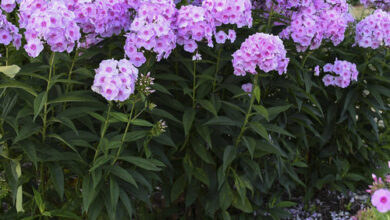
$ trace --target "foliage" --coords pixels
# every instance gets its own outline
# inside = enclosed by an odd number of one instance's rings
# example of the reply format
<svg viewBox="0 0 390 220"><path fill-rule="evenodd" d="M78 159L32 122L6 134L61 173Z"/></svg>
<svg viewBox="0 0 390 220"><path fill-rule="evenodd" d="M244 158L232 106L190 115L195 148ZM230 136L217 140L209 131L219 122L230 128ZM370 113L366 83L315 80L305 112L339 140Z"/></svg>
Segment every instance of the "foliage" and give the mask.
<svg viewBox="0 0 390 220"><path fill-rule="evenodd" d="M254 28L239 30L236 43L209 47L204 43L198 44L202 60L192 61L192 55L177 47L167 60L156 62L153 53L146 54L147 63L140 68L141 73L151 72L155 80L153 94L144 94L140 89L124 103L108 102L90 90L93 80L94 72L101 60L112 58L121 59L125 40L121 37L112 37L87 50L81 49L70 54L45 51L36 58L28 58L27 54L7 47L7 56L0 58L3 63L18 65L22 69L12 78L1 74L0 125L0 149L2 173L10 189L5 201L9 205L2 215L4 219L66 218L75 219L164 219L192 218L209 219L253 218L253 215L276 219L288 216L284 208L295 205L288 198L295 193L304 194L306 200L325 187L342 191L366 185L366 178L377 164L389 160L389 149L390 65L389 48L365 49L353 46L354 38L352 30L339 46L325 43L317 50L297 53L293 41L284 41L290 61L286 75L280 76L275 73L260 73L255 76L238 77L233 74L231 56L248 36L257 32L279 33L278 26L267 26L282 17L272 13L269 21L259 16L263 11L254 11ZM359 73L358 81L347 88L325 87L319 77L314 76L314 66L334 62L336 58L356 63ZM240 88L243 82L258 82L250 97ZM161 120L166 121L167 129L162 126Z"/></svg>

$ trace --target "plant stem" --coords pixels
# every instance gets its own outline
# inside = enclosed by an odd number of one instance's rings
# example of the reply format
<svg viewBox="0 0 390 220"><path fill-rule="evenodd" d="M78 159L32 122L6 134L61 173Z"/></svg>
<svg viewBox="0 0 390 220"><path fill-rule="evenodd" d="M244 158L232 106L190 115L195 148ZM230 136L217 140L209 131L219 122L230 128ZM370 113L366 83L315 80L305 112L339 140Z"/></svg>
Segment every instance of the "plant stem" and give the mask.
<svg viewBox="0 0 390 220"><path fill-rule="evenodd" d="M133 114L134 113L135 103L136 105L135 101L132 106L132 108L130 114L128 118L127 124L125 130L125 132L123 133L120 146L116 154L115 158L112 163L113 166L118 159L121 153L127 133L131 123Z"/></svg>
<svg viewBox="0 0 390 220"><path fill-rule="evenodd" d="M5 46L6 50L6 66L10 65L9 64L9 51L8 46Z"/></svg>
<svg viewBox="0 0 390 220"><path fill-rule="evenodd" d="M215 73L213 84L213 88L212 91L214 94L215 90L216 84L219 68L220 60L222 49L222 47L221 47L218 52L218 54Z"/></svg>
<svg viewBox="0 0 390 220"><path fill-rule="evenodd" d="M68 80L71 80L72 72L73 74L73 69L75 65L75 62L77 58L78 54L78 49L76 49L75 54L73 58L72 62L68 75ZM72 90L72 85L67 84L66 91L66 93L70 91L68 90Z"/></svg>
<svg viewBox="0 0 390 220"><path fill-rule="evenodd" d="M272 1L271 11L270 9L268 21L267 23L266 32L269 33L270 33L271 27L272 16L273 16L274 3Z"/></svg>
<svg viewBox="0 0 390 220"><path fill-rule="evenodd" d="M247 124L250 118L254 102L255 98L254 90L258 87L258 79L259 75L257 73L254 78L253 87L251 95L250 104L247 112L245 116L245 119L242 127L241 128L239 135L236 141L235 146L236 147L238 146L244 133L246 129Z"/></svg>
<svg viewBox="0 0 390 220"><path fill-rule="evenodd" d="M53 68L55 56L55 52L52 52L49 62L49 74L46 91L46 97L47 97L44 104L43 122L42 133L42 142L44 143L46 139L47 123L48 105L47 99L49 94L48 95L51 85L51 80L53 73Z"/></svg>
<svg viewBox="0 0 390 220"><path fill-rule="evenodd" d="M193 64L194 68L193 66L193 92L192 96L193 102L193 108L195 108L196 102L196 61L194 61Z"/></svg>
<svg viewBox="0 0 390 220"><path fill-rule="evenodd" d="M101 132L100 139L96 150L95 153L93 161L94 162L96 161L98 154L99 156L100 145L103 138L106 132L108 124L110 113L112 108L112 104L113 103L109 102L108 107L106 118L102 129Z"/></svg>

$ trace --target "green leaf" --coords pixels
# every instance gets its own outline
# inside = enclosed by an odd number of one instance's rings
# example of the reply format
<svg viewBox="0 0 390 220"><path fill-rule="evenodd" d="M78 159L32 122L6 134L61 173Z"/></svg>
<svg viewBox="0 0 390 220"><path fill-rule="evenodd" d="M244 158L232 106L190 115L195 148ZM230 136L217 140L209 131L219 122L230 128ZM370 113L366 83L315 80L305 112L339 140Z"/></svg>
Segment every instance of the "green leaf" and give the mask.
<svg viewBox="0 0 390 220"><path fill-rule="evenodd" d="M267 110L264 106L260 105L255 105L253 106L257 113L258 113L262 116L268 121L269 121L269 115Z"/></svg>
<svg viewBox="0 0 390 220"><path fill-rule="evenodd" d="M19 66L15 65L12 65L8 66L0 66L0 72L4 73L7 76L11 78L14 78L16 74L20 71L21 68Z"/></svg>
<svg viewBox="0 0 390 220"><path fill-rule="evenodd" d="M88 212L89 208L95 197L98 192L92 187L92 183L89 175L87 175L82 178L82 194L83 206L83 210L86 212Z"/></svg>
<svg viewBox="0 0 390 220"><path fill-rule="evenodd" d="M160 171L161 169L161 168L157 166L161 165L160 166L162 165L160 164L165 165L161 163L156 164L156 162L154 162L158 160L150 160L139 157L129 156L122 156L124 157L120 157L117 159L122 160L131 163L134 165L146 170L155 171Z"/></svg>
<svg viewBox="0 0 390 220"><path fill-rule="evenodd" d="M96 99L90 96L82 95L83 94L77 95L69 94L65 94L55 99L48 102L48 104L52 104L68 102L86 102L88 103L93 102L97 102Z"/></svg>
<svg viewBox="0 0 390 220"><path fill-rule="evenodd" d="M74 220L79 220L83 219L74 213L68 210L53 210L49 212L51 215L52 216L58 217L71 219Z"/></svg>
<svg viewBox="0 0 390 220"><path fill-rule="evenodd" d="M260 87L259 86L255 86L253 93L254 94L256 99L259 104L260 102L260 98L261 94Z"/></svg>
<svg viewBox="0 0 390 220"><path fill-rule="evenodd" d="M186 207L190 207L196 200L199 196L200 195L199 193L202 186L201 185L198 181L192 181L188 184L190 185L187 187L185 203Z"/></svg>
<svg viewBox="0 0 390 220"><path fill-rule="evenodd" d="M19 212L24 212L25 210L23 208L23 192L22 185L18 185L20 186L17 186L16 197L16 202L15 200L16 206L16 210L19 214ZM20 179L22 174L21 170L21 166L20 163L14 160L14 161L11 162L15 164L14 169L16 170L14 170L17 176L18 181Z"/></svg>
<svg viewBox="0 0 390 220"><path fill-rule="evenodd" d="M14 144L31 136L39 132L40 131L40 127L35 124L30 123L28 124L23 126L19 132L14 140Z"/></svg>
<svg viewBox="0 0 390 220"><path fill-rule="evenodd" d="M51 174L51 179L56 190L62 201L64 194L64 176L62 168L56 163L54 164L49 166L50 176Z"/></svg>
<svg viewBox="0 0 390 220"><path fill-rule="evenodd" d="M131 201L128 196L128 195L125 191L120 188L120 192L119 196L121 201L122 201L122 203L126 209L127 212L130 219L132 219L133 211L131 203Z"/></svg>
<svg viewBox="0 0 390 220"><path fill-rule="evenodd" d="M188 135L192 126L193 120L194 122L195 115L196 113L194 109L190 108L189 108L187 109L186 109L183 115L183 125L185 133L185 136L189 136Z"/></svg>
<svg viewBox="0 0 390 220"><path fill-rule="evenodd" d="M127 182L133 185L137 188L138 188L138 186L135 180L131 174L125 169L119 166L114 166L107 169L113 174L117 176Z"/></svg>
<svg viewBox="0 0 390 220"><path fill-rule="evenodd" d="M239 123L236 122L231 120L232 119L223 116L220 116L216 117L206 122L204 125L211 125L228 126L240 126Z"/></svg>
<svg viewBox="0 0 390 220"><path fill-rule="evenodd" d="M90 168L89 172L91 172L107 163L108 162L112 159L112 156L103 155L101 156L95 160L93 164L91 165L94 165Z"/></svg>
<svg viewBox="0 0 390 220"><path fill-rule="evenodd" d="M124 141L127 142L132 142L140 139L145 137L146 135L147 137L148 131L142 130L138 130L136 131L128 132Z"/></svg>
<svg viewBox="0 0 390 220"><path fill-rule="evenodd" d="M254 139L250 137L245 137L244 135L243 139L246 146L250 154L252 160L254 155L254 154L256 146L256 142L255 139Z"/></svg>
<svg viewBox="0 0 390 220"><path fill-rule="evenodd" d="M148 127L152 127L154 125L148 121L140 119L135 119L131 121L131 124L138 126Z"/></svg>
<svg viewBox="0 0 390 220"><path fill-rule="evenodd" d="M172 202L176 200L184 190L186 183L186 177L187 176L183 175L176 180L171 189L170 197Z"/></svg>
<svg viewBox="0 0 390 220"><path fill-rule="evenodd" d="M268 113L269 113L269 117L271 120L278 115L283 112L287 111L292 105L290 103L289 105L281 106L272 107L267 109Z"/></svg>
<svg viewBox="0 0 390 220"><path fill-rule="evenodd" d="M34 96L37 96L37 94L33 88L26 84L19 81L13 80L7 80L1 83L0 84L0 88L16 88L21 89L29 93Z"/></svg>
<svg viewBox="0 0 390 220"><path fill-rule="evenodd" d="M180 121L170 113L164 110L158 109L159 108L154 108L152 112L153 115L159 116L164 118L169 119L175 122L180 123L182 122Z"/></svg>
<svg viewBox="0 0 390 220"><path fill-rule="evenodd" d="M33 120L34 122L37 116L38 116L47 100L47 93L45 92L40 93L38 96L35 97L34 102L34 116Z"/></svg>
<svg viewBox="0 0 390 220"><path fill-rule="evenodd" d="M33 188L32 187L34 195L34 200L39 209L41 214L43 214L45 211L45 205L43 201L40 193Z"/></svg>
<svg viewBox="0 0 390 220"><path fill-rule="evenodd" d="M249 127L250 125L251 129L261 136L268 141L270 141L269 136L269 135L266 129L263 125L258 122L250 122Z"/></svg>
<svg viewBox="0 0 390 220"><path fill-rule="evenodd" d="M295 136L284 129L280 126L278 126L274 124L267 124L263 126L269 131L278 133L284 135L294 138L295 138Z"/></svg>
<svg viewBox="0 0 390 220"><path fill-rule="evenodd" d="M206 100L202 99L204 100L198 100L198 103L204 108L210 112L215 116L217 117L217 112L214 106L210 101Z"/></svg>
<svg viewBox="0 0 390 220"><path fill-rule="evenodd" d="M127 123L129 119L128 120L128 115L124 114L125 113L115 112L111 112L110 115L111 116L121 122Z"/></svg>
<svg viewBox="0 0 390 220"><path fill-rule="evenodd" d="M117 210L116 209L119 198L119 186L118 184L112 176L110 178L110 192L111 204L114 209L113 211Z"/></svg>
<svg viewBox="0 0 390 220"><path fill-rule="evenodd" d="M66 126L71 129L72 129L73 132L78 136L79 136L79 133L76 127L72 121L68 118L64 116L59 116L61 117L53 118L51 119L54 121L56 121Z"/></svg>
<svg viewBox="0 0 390 220"><path fill-rule="evenodd" d="M276 207L283 208L292 207L297 205L297 203L289 201L283 201L279 202L277 205L276 203Z"/></svg>
<svg viewBox="0 0 390 220"><path fill-rule="evenodd" d="M241 197L241 199L237 196L235 195L233 199L233 206L238 209L246 213L250 213L254 211L253 210L252 206L250 202L246 197L242 199Z"/></svg>
<svg viewBox="0 0 390 220"><path fill-rule="evenodd" d="M221 188L221 189L219 193L219 204L222 210L227 210L231 205L233 201L233 193L228 183L226 181Z"/></svg>
<svg viewBox="0 0 390 220"><path fill-rule="evenodd" d="M76 148L64 139L60 135L54 134L49 134L51 135L47 135L47 137L54 138L60 141L70 148L73 151L79 156L81 162L82 160L83 162L83 158L80 155Z"/></svg>
<svg viewBox="0 0 390 220"><path fill-rule="evenodd" d="M37 168L37 164L38 160L36 151L36 147L32 142L28 141L23 141L18 147L24 151L28 157L32 162L34 164L35 168Z"/></svg>
<svg viewBox="0 0 390 220"><path fill-rule="evenodd" d="M192 147L195 152L201 159L207 163L214 165L215 165L215 163L212 157L203 144L197 143L199 142L194 141L194 144L193 142Z"/></svg>
<svg viewBox="0 0 390 220"><path fill-rule="evenodd" d="M230 213L229 215L228 211L224 210L223 212L222 210L222 216L223 220L231 220Z"/></svg>
<svg viewBox="0 0 390 220"><path fill-rule="evenodd" d="M196 176L194 177L203 183L204 183L208 188L210 184L209 179L207 175L203 169L199 168L195 168L193 171L193 175Z"/></svg>
<svg viewBox="0 0 390 220"><path fill-rule="evenodd" d="M232 162L235 159L236 155L236 148L234 146L230 145L225 148L223 156L223 172L225 172L228 167Z"/></svg>

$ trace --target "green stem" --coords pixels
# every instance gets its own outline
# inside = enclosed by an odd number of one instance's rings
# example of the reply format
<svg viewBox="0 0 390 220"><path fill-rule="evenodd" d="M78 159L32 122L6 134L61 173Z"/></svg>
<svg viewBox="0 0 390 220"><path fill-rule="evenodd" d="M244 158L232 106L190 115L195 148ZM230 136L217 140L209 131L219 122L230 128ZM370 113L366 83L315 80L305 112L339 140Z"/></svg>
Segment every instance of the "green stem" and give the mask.
<svg viewBox="0 0 390 220"><path fill-rule="evenodd" d="M71 78L75 64L78 54L78 49L76 49L75 54L73 58L72 62L68 75L68 80L71 80ZM72 85L67 84L66 89L66 93L70 91L68 90L72 90Z"/></svg>
<svg viewBox="0 0 390 220"><path fill-rule="evenodd" d="M53 52L50 57L49 62L49 74L47 83L46 94L46 98L47 96L48 98L49 91L51 87L51 79L54 71L53 69L54 65L55 53ZM48 105L47 98L46 99L44 105L43 119L42 134L42 143L44 144L46 140L47 123ZM40 189L43 200L45 197L45 184L46 186L45 179L45 171L43 162L42 161L40 168ZM8 56L7 59L8 61Z"/></svg>
<svg viewBox="0 0 390 220"><path fill-rule="evenodd" d="M212 90L214 94L215 91L216 84L218 73L219 67L221 54L222 50L222 47L221 47L218 52L218 54L215 73L213 84L213 88Z"/></svg>
<svg viewBox="0 0 390 220"><path fill-rule="evenodd" d="M126 136L132 120L132 117L134 112L135 104L137 103L133 103L132 107L127 123L124 134L122 136L121 143L119 148L117 152L114 160L113 160L112 164L113 166L118 159L122 151L122 147L123 147Z"/></svg>
<svg viewBox="0 0 390 220"><path fill-rule="evenodd" d="M305 65L308 58L311 54L313 52L310 51L308 52L307 52L302 62L302 68L304 68L304 64Z"/></svg>
<svg viewBox="0 0 390 220"><path fill-rule="evenodd" d="M109 118L112 107L112 103L110 102L109 102L106 118L102 129L101 132L100 138L94 157L93 162L95 162L97 158L98 154L99 156L100 146L101 142L104 137L105 134L108 126Z"/></svg>
<svg viewBox="0 0 390 220"><path fill-rule="evenodd" d="M42 136L42 142L44 143L46 139L47 123L48 105L47 98L46 99L44 105L43 119ZM49 74L46 91L46 98L47 96L48 98L48 94L51 87L51 80L53 73L53 68L55 56L55 52L52 52L49 62Z"/></svg>
<svg viewBox="0 0 390 220"><path fill-rule="evenodd" d="M251 114L255 98L255 96L254 92L258 86L258 79L259 75L257 73L254 78L253 87L251 95L250 104L247 113L246 113L244 122L242 127L241 128L239 135L236 141L235 146L236 147L238 146L244 133L246 129L247 124L249 121Z"/></svg>
<svg viewBox="0 0 390 220"><path fill-rule="evenodd" d="M8 46L5 46L6 50L6 66L8 66L9 62L9 51Z"/></svg>
<svg viewBox="0 0 390 220"><path fill-rule="evenodd" d="M269 13L269 16L267 24L266 31L268 33L270 33L271 25L272 18L273 14L274 3L272 3L271 9Z"/></svg>
<svg viewBox="0 0 390 220"><path fill-rule="evenodd" d="M195 108L196 102L196 61L194 61L193 64L194 68L193 66L193 92L192 96L193 102L193 108Z"/></svg>

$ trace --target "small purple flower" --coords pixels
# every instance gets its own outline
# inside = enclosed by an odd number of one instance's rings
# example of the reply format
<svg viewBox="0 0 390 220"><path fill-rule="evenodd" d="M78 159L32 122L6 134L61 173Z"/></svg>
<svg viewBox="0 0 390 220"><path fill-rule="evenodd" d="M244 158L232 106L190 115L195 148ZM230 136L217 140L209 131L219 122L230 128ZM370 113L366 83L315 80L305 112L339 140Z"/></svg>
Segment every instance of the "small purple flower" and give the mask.
<svg viewBox="0 0 390 220"><path fill-rule="evenodd" d="M249 93L249 95L250 97L252 92L253 86L253 84L251 83L247 83L245 84L244 84L241 86L242 90L243 90L248 93Z"/></svg>
<svg viewBox="0 0 390 220"><path fill-rule="evenodd" d="M384 213L389 211L390 209L390 191L386 189L380 189L375 191L371 198L371 203L376 207L379 212Z"/></svg>
<svg viewBox="0 0 390 220"><path fill-rule="evenodd" d="M192 58L193 61L198 61L202 60L202 57L200 53L199 55L198 51Z"/></svg>
<svg viewBox="0 0 390 220"><path fill-rule="evenodd" d="M314 69L314 74L315 76L319 76L320 72L320 67L317 65Z"/></svg>
<svg viewBox="0 0 390 220"><path fill-rule="evenodd" d="M216 42L220 44L224 44L227 38L228 38L227 34L223 31L222 30L218 32L217 32L215 36L216 40Z"/></svg>
<svg viewBox="0 0 390 220"><path fill-rule="evenodd" d="M236 32L234 30L230 29L228 32L228 37L227 35L228 38L231 42L232 44L236 39Z"/></svg>

